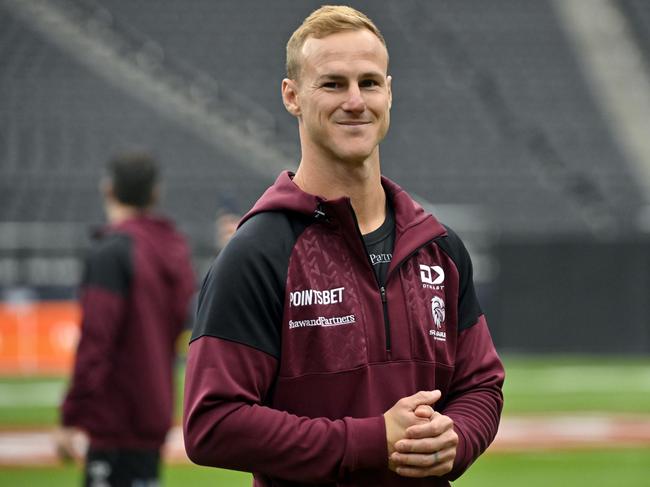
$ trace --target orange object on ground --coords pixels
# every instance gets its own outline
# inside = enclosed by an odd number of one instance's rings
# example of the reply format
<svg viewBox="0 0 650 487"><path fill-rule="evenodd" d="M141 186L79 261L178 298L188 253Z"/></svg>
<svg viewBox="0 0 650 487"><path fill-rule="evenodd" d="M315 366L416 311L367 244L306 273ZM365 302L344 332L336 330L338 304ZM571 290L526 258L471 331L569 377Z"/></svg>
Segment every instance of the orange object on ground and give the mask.
<svg viewBox="0 0 650 487"><path fill-rule="evenodd" d="M79 336L81 311L77 301L43 301L39 302L0 303L0 375L31 375L68 374L72 368L76 346Z"/></svg>

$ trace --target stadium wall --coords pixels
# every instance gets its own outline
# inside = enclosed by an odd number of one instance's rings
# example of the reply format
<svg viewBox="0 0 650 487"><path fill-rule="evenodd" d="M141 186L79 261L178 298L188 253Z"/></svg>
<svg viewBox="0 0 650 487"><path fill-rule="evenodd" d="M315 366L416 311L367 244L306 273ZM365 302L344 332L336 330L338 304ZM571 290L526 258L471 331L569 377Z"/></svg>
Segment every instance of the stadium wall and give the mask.
<svg viewBox="0 0 650 487"><path fill-rule="evenodd" d="M548 353L650 354L650 241L618 242L589 242L575 240L559 242L525 242L501 243L494 248L495 259L499 266L498 275L485 306L497 346L503 352Z"/></svg>

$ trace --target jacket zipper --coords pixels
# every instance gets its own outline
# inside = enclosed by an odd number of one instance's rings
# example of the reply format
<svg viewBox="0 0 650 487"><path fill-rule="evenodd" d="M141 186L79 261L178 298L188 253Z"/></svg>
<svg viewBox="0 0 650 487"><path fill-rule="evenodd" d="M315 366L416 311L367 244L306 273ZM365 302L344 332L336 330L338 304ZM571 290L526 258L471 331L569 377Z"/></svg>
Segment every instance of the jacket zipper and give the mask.
<svg viewBox="0 0 650 487"><path fill-rule="evenodd" d="M390 329L391 331L388 315L388 306L385 286L379 286L383 310L385 331L386 343L386 351L390 353L391 349L391 338ZM439 237L435 237L417 248L403 259L392 269L393 271L399 268L401 264L409 259L423 248L429 245ZM390 277L393 272L388 272L384 281L387 283ZM370 261L369 255L368 260Z"/></svg>
<svg viewBox="0 0 650 487"><path fill-rule="evenodd" d="M387 303L386 290L384 286L380 286L380 291L382 303L384 321L386 345L386 351L389 352L391 351L391 342L390 327L388 315L388 307Z"/></svg>
<svg viewBox="0 0 650 487"><path fill-rule="evenodd" d="M391 329L389 320L386 290L385 286L380 285L375 273L363 239L353 207L349 202L349 206L358 236L362 244L368 263L377 283L382 303L385 333L385 349L389 354L391 350ZM400 267L402 263L409 259L423 248L429 245L440 236L436 236L415 249L393 267L392 271L394 271ZM387 283L393 272L388 271L385 281Z"/></svg>
<svg viewBox="0 0 650 487"><path fill-rule="evenodd" d="M382 307L385 333L385 349L389 354L391 350L391 345L390 324L388 314L388 307L385 287L380 284L375 273L363 239L354 210L350 203L349 206L357 232L358 237L362 244L364 252L370 267L371 272L372 272L378 287L380 296L382 303ZM386 277L386 282L388 279L388 274Z"/></svg>
<svg viewBox="0 0 650 487"><path fill-rule="evenodd" d="M390 329L391 331L388 315L388 305L385 285L379 287L383 308L386 343L386 351L390 353L391 349L391 338ZM387 273L385 281L387 283L394 271L400 268L403 262L405 262L413 256L423 248L429 245L436 240L440 236L436 236L416 248L393 267L392 270ZM368 260L370 261L369 255Z"/></svg>

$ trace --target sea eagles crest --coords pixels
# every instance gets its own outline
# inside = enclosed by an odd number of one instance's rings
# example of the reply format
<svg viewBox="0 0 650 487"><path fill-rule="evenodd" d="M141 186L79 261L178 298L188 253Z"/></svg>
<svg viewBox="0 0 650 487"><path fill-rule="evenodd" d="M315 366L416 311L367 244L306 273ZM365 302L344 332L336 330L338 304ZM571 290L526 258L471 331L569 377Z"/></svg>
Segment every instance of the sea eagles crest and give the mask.
<svg viewBox="0 0 650 487"><path fill-rule="evenodd" d="M438 296L434 296L431 301L431 307L433 319L435 324L437 328L441 328L445 320L445 304L443 299Z"/></svg>

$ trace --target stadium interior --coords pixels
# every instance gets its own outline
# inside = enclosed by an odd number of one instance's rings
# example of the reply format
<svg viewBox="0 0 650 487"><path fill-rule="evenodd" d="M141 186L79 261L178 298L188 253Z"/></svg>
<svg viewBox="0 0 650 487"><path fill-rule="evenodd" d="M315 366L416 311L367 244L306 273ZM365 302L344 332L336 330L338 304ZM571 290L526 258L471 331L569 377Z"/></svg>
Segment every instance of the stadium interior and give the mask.
<svg viewBox="0 0 650 487"><path fill-rule="evenodd" d="M389 46L394 98L391 129L381 149L383 171L465 238L474 258L478 285L498 348L518 352L650 353L650 251L650 2L639 0L596 2L587 10L574 1L467 0L460 2L410 0L402 2L350 1L380 25ZM138 149L152 151L162 163L165 183L163 210L173 216L192 241L197 272L202 275L214 256L214 219L224 197L244 212L283 169L295 168L300 157L295 120L284 110L280 96L285 44L297 21L322 4L315 1L196 0L189 5L173 0L64 0L36 1L4 0L0 2L0 284L6 300L29 298L45 300L73 296L90 228L104 220L97 185L107 159L118 151Z"/></svg>

